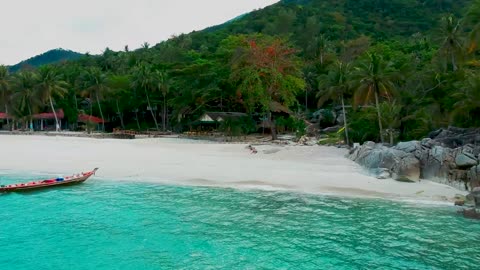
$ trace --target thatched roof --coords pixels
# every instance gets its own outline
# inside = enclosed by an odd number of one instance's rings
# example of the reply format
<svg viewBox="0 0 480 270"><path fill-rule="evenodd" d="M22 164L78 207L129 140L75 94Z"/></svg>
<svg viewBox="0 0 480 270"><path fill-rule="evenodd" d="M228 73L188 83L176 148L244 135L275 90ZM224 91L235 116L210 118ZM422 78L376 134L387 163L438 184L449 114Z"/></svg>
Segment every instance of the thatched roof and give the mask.
<svg viewBox="0 0 480 270"><path fill-rule="evenodd" d="M272 112L276 112L278 113L282 112L288 114L292 114L292 112L287 107L283 105L278 102L274 101L273 100L270 104L270 109Z"/></svg>
<svg viewBox="0 0 480 270"><path fill-rule="evenodd" d="M248 115L246 113L236 112L206 112L200 117L199 121L202 122L221 122L225 120L226 119L238 118L243 117Z"/></svg>
<svg viewBox="0 0 480 270"><path fill-rule="evenodd" d="M45 120L55 119L55 117L54 113L38 113L40 114L36 114L32 115L32 118L38 120L42 119ZM15 118L10 115L5 113L0 112L0 119L13 119ZM65 117L64 113L65 112L61 109L56 112L56 115L58 119L62 119Z"/></svg>

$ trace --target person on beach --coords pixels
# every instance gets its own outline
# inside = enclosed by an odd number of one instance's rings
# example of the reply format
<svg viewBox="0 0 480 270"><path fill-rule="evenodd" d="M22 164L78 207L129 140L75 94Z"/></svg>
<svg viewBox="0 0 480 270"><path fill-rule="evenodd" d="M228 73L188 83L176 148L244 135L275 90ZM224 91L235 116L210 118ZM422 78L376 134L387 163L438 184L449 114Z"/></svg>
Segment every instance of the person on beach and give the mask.
<svg viewBox="0 0 480 270"><path fill-rule="evenodd" d="M253 146L249 145L247 147L251 152L251 154L257 154L258 152Z"/></svg>

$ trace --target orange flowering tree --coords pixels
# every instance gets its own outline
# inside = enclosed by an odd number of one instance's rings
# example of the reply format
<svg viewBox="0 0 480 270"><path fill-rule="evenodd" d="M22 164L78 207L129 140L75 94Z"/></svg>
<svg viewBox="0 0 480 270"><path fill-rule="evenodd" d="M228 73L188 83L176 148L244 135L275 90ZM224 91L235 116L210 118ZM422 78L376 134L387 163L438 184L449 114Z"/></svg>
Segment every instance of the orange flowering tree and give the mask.
<svg viewBox="0 0 480 270"><path fill-rule="evenodd" d="M252 112L259 109L267 113L270 123L272 134L272 139L277 139L276 130L272 112L277 105L287 108L297 102L296 95L301 91L305 90L306 85L300 68L302 64L296 54L296 50L286 41L280 38L261 35L249 36L240 35L228 38L224 45L230 48L231 56L231 78L238 88L239 98L248 111Z"/></svg>

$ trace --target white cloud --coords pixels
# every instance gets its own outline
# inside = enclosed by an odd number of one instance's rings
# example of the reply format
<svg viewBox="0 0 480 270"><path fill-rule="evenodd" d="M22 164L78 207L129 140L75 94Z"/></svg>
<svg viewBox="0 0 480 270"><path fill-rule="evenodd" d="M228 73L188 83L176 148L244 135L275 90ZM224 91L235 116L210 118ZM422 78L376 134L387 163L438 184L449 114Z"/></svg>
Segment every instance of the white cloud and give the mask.
<svg viewBox="0 0 480 270"><path fill-rule="evenodd" d="M63 48L81 52L99 53L108 47L114 50L122 50L126 44L132 49L138 47L144 42L155 44L168 38L173 34L186 33L222 23L247 12L278 2L277 0L131 0L23 0L0 0L0 24L2 31L0 42L0 64L13 64L54 48Z"/></svg>

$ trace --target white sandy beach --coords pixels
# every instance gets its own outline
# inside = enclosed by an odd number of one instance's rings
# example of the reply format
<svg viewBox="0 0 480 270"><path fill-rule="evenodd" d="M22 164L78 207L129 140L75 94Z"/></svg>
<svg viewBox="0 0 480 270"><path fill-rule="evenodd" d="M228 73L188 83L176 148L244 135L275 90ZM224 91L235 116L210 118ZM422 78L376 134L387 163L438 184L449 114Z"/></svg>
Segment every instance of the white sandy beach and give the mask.
<svg viewBox="0 0 480 270"><path fill-rule="evenodd" d="M427 181L416 183L403 183L392 180L379 180L366 175L358 165L343 157L347 150L330 147L312 146L258 146L258 154L252 154L245 148L246 144L224 144L178 139L157 139L111 140L65 137L2 135L0 139L0 148L2 152L0 162L0 170L46 173L56 176L90 170L96 167L100 168L96 178L106 180L146 181L171 184L221 186L244 188L256 188L283 189L314 193L377 197L435 201L451 200L455 195L464 193L451 187Z"/></svg>

